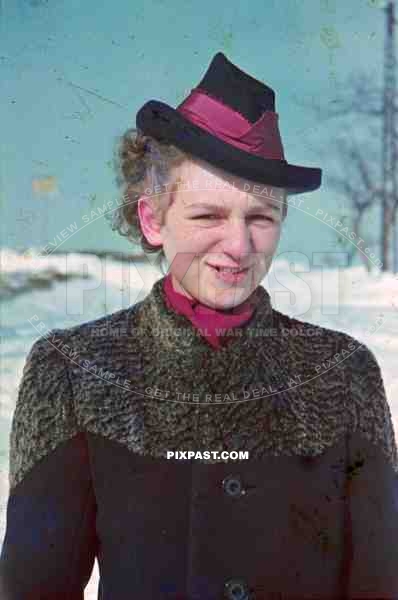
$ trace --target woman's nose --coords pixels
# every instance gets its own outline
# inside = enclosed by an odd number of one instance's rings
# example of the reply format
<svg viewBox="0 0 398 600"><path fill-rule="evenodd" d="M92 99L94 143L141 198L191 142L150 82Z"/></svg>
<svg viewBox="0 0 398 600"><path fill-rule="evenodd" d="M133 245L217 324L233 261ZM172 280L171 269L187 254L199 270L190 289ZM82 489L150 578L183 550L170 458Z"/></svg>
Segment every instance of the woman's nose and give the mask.
<svg viewBox="0 0 398 600"><path fill-rule="evenodd" d="M240 257L254 251L252 239L249 225L245 221L245 219L239 218L230 221L226 224L224 230L223 249L233 256Z"/></svg>

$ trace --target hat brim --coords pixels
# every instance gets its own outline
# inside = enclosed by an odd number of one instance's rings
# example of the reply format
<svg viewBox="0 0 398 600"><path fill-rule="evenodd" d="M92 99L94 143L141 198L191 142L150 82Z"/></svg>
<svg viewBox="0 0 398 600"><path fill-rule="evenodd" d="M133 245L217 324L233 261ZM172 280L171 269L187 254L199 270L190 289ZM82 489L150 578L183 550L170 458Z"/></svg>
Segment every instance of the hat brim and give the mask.
<svg viewBox="0 0 398 600"><path fill-rule="evenodd" d="M232 146L191 122L175 109L160 101L150 100L141 107L136 116L136 126L145 134L174 145L183 150L224 170L246 179L286 189L288 195L314 191L321 186L322 169L289 164L285 161L274 159L265 159Z"/></svg>

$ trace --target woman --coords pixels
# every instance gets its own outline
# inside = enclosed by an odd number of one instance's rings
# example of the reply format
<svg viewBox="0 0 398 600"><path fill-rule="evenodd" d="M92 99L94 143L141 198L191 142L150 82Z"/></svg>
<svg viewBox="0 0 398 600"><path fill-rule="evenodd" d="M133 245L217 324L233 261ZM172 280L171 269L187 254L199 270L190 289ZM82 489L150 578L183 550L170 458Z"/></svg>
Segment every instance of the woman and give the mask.
<svg viewBox="0 0 398 600"><path fill-rule="evenodd" d="M130 307L73 328L52 330L33 344L24 368L10 436L10 493L7 512L7 528L0 561L2 597L8 600L82 599L96 556L100 565L100 600L315 598L394 598L398 593L397 448L380 369L372 352L348 334L298 321L275 310L261 282L270 267L287 209L286 196L317 189L321 182L321 170L287 164L278 129L273 90L233 65L222 53L216 53L199 85L176 110L152 99L137 112L137 129L127 131L121 141L119 182L126 191L112 227L169 264L169 273L155 283L146 298Z"/></svg>

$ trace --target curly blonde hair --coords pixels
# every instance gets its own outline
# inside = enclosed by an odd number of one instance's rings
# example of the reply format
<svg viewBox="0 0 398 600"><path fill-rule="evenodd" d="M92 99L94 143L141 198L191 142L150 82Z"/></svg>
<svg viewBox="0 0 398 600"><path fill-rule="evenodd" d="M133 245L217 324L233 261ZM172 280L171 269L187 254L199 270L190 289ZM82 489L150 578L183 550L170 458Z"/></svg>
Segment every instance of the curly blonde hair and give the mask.
<svg viewBox="0 0 398 600"><path fill-rule="evenodd" d="M116 174L116 182L123 195L119 207L106 216L110 223L113 231L116 231L134 244L138 244L146 255L155 255L154 263L162 268L165 257L162 246L154 246L147 239L142 230L138 212L138 199L143 196L148 188L153 189L158 186L162 187L174 183L172 169L193 157L170 143L163 143L151 136L143 134L138 128L129 128L117 141L114 153L113 162ZM172 194L173 188L168 193L160 194L153 205L163 225Z"/></svg>
<svg viewBox="0 0 398 600"><path fill-rule="evenodd" d="M163 265L166 258L162 246L155 246L148 242L142 230L138 212L138 199L145 194L145 190L170 186L169 192L157 195L156 200L153 204L162 225L173 196L173 191L178 187L174 177L173 169L186 161L195 161L195 157L177 147L172 144L162 142L152 136L146 135L138 128L129 128L117 141L113 159L117 185L122 192L122 201L117 209L106 215L110 222L112 229L135 244L138 244L146 255L155 255L154 264L159 266L163 273ZM283 203L282 221L286 218L287 204Z"/></svg>

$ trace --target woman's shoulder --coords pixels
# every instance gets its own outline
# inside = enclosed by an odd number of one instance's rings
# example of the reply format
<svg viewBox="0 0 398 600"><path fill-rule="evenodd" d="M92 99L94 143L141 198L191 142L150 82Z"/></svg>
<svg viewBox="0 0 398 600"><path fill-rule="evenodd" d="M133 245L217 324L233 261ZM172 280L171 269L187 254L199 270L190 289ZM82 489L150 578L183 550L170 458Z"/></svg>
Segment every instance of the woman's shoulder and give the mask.
<svg viewBox="0 0 398 600"><path fill-rule="evenodd" d="M358 354L354 355L356 349L360 348L360 353L363 361L365 356L374 357L374 355L368 346L363 342L346 332L307 321L303 321L273 309L278 325L281 337L292 342L290 345L293 349L294 345L308 356L312 353L313 355L326 360L328 357L336 363L345 361L345 367L352 368L359 367L360 360ZM352 355L352 360L348 357Z"/></svg>
<svg viewBox="0 0 398 600"><path fill-rule="evenodd" d="M142 302L138 302L130 306L102 316L98 318L83 322L73 326L54 329L58 335L71 340L77 339L82 342L90 343L90 340L96 340L115 337L124 333L128 333L128 328L133 325L135 317Z"/></svg>
<svg viewBox="0 0 398 600"><path fill-rule="evenodd" d="M113 340L127 334L133 324L133 318L140 303L131 306L89 321L84 322L73 326L61 328L52 328L35 340L28 351L23 369L21 383L27 386L33 383L33 379L39 377L41 382L51 385L51 381L57 378L59 370L67 368L67 363L73 362L73 358L76 353L86 349L92 352L96 350L99 353L104 350L103 346L109 344ZM29 376L35 374L34 378Z"/></svg>
<svg viewBox="0 0 398 600"><path fill-rule="evenodd" d="M337 368L344 378L349 393L353 398L362 397L362 401L370 393L375 393L380 397L385 397L384 383L380 366L375 353L370 347L372 328L367 333L365 342L346 332L303 321L275 311L278 315L282 336L289 340L289 350L303 356L305 360L317 366L316 370L320 374Z"/></svg>
<svg viewBox="0 0 398 600"><path fill-rule="evenodd" d="M370 328L365 342L346 332L300 320L278 312L281 335L287 342L288 351L298 362L301 360L314 370L314 375L322 376L326 375L330 379L341 378L345 389L345 394L352 408L355 404L358 409L367 405L372 408L374 415L378 411L385 412L387 404L384 382L380 365L376 357L375 351L371 349L370 344L372 330Z"/></svg>
<svg viewBox="0 0 398 600"><path fill-rule="evenodd" d="M301 362L319 383L319 390L324 388L328 398L333 398L333 390L337 391L338 402L335 406L341 406L340 396L343 395L345 402L344 420L351 439L355 439L354 448L361 444L364 438L374 446L380 448L398 474L398 455L393 420L387 397L382 371L374 350L370 346L373 329L371 325L364 334L365 342L346 332L306 322L278 313L278 318L282 333L285 329L285 339L289 340L288 345L289 358L295 365Z"/></svg>
<svg viewBox="0 0 398 600"><path fill-rule="evenodd" d="M62 443L85 431L80 421L77 399L86 382L88 370L83 368L83 357L89 356L92 363L99 364L102 357L111 356L104 349L109 348L112 340L119 339L122 346L125 341L122 337L129 327L138 304L81 324L66 328L54 328L41 335L31 346L26 357L17 391L17 397L12 419L10 435L9 479L10 487L14 487L36 463L58 447Z"/></svg>

